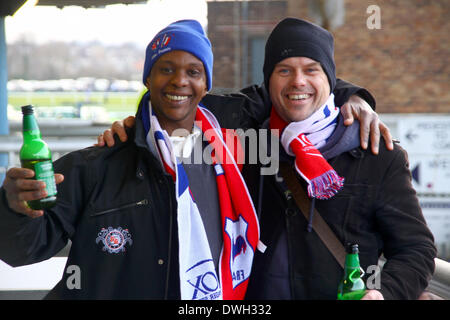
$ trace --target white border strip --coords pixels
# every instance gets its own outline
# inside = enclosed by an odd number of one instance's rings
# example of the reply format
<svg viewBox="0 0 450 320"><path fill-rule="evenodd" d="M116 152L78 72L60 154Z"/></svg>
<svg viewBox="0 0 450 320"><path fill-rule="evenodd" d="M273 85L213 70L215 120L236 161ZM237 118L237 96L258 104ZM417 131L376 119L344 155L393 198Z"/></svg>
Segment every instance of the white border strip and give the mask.
<svg viewBox="0 0 450 320"><path fill-rule="evenodd" d="M0 290L4 291L11 290L51 290L58 282L62 277L67 259L67 257L55 257L48 260L38 263L14 268L0 260Z"/></svg>

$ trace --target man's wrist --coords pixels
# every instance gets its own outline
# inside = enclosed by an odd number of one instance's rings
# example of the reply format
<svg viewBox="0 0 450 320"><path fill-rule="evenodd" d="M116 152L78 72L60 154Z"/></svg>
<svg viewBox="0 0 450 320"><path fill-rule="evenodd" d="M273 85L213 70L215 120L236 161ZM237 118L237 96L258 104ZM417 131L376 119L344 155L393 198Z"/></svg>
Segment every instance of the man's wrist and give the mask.
<svg viewBox="0 0 450 320"><path fill-rule="evenodd" d="M355 94L365 100L371 107L374 111L376 108L376 102L374 98L370 93L369 91L363 88L359 88L354 94Z"/></svg>

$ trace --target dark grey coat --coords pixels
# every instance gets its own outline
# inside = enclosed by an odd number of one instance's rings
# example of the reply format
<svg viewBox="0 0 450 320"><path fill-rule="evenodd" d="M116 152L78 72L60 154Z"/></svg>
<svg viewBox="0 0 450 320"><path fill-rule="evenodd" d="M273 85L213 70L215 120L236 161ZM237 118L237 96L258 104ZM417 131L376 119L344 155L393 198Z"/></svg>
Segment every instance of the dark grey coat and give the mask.
<svg viewBox="0 0 450 320"><path fill-rule="evenodd" d="M345 129L340 118L338 128L325 146L320 150L340 176L345 177L344 187L331 200L315 200L315 207L337 236L342 244L355 243L359 245L361 266L366 272L368 267L377 265L379 257L383 254L387 261L381 273L381 278L376 279L373 272L365 274L368 284L381 291L385 299L416 299L426 287L434 271L434 260L436 253L433 237L425 222L416 194L412 186L406 151L396 144L393 152L385 148L384 141L380 141L380 150L378 156L372 154L370 150L362 150L359 146L359 129L355 126ZM255 198L261 199L260 215L261 240L268 246L264 254L259 253L256 257L247 297L251 299L336 299L338 283L343 274L343 270L319 238L315 231L307 232L307 221L293 200L285 195L286 188L281 178L277 176L265 176L261 181L257 174L258 167L254 166L246 172L246 179ZM281 160L293 164L293 159L286 155L281 147ZM306 187L304 180L298 177L299 183ZM377 288L377 279L382 286Z"/></svg>

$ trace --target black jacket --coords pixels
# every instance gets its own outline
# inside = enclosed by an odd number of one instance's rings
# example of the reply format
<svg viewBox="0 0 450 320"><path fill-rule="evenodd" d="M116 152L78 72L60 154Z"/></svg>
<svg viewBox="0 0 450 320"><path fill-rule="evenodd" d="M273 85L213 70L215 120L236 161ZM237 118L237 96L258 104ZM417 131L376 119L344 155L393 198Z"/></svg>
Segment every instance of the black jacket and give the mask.
<svg viewBox="0 0 450 320"><path fill-rule="evenodd" d="M71 299L179 299L178 246L174 184L170 176L165 173L147 145L141 122L137 120L136 129L125 144L117 141L113 148L101 148L93 147L71 153L54 162L55 172L64 174L65 179L58 187L58 199L56 207L45 211L44 216L34 219L13 212L7 205L4 189L0 189L0 259L12 266L31 264L51 258L71 240L71 248L62 279L50 293L48 298ZM253 86L236 95L228 96L209 95L202 102L214 112L223 128L245 128L256 127L269 115L270 107L264 88ZM370 96L365 90L341 82L343 94L336 93L337 99L344 101L352 94L358 91ZM80 270L80 289L76 285L75 273Z"/></svg>
<svg viewBox="0 0 450 320"><path fill-rule="evenodd" d="M354 126L343 129L341 117L338 127L328 142L320 151L340 176L345 178L344 187L330 200L315 200L315 207L343 245L354 242L359 245L361 266L366 272L365 278L369 288L380 290L385 299L417 299L426 287L434 271L434 260L436 253L433 237L425 222L417 197L412 185L406 152L397 143L393 151L388 151L381 140L379 155L373 155L370 151L359 148L359 129ZM258 166L248 167L245 176L254 198L261 198L260 215L261 241L267 245L265 254L257 253L247 295L248 299L336 299L338 284L343 274L343 270L314 230L307 232L308 222L289 193L281 177L277 176L258 177ZM382 270L380 279L375 277L375 268L382 253L387 261ZM293 160L281 148L280 161L293 165ZM306 190L306 182L297 176L299 182Z"/></svg>
<svg viewBox="0 0 450 320"><path fill-rule="evenodd" d="M135 137L130 131L130 139L125 143L118 143L112 148L101 148L93 147L71 153L55 162L55 171L64 174L66 180L58 186L58 201L55 207L46 211L43 217L33 219L14 213L5 206L5 201L1 201L0 248L2 260L13 266L33 263L50 258L66 245L68 239L72 240L71 249L62 279L50 293L48 298L67 299L178 299L177 242L175 212L176 208L173 179L163 171L158 161L149 150L143 134L141 122L137 121L136 129L138 133ZM75 271L69 266L77 266L81 272L81 289L73 288ZM119 241L116 245L116 249L121 246L123 250L108 252L108 245L114 249L113 237L106 244L102 241L112 236L118 237ZM132 241L125 241L118 232L126 229Z"/></svg>

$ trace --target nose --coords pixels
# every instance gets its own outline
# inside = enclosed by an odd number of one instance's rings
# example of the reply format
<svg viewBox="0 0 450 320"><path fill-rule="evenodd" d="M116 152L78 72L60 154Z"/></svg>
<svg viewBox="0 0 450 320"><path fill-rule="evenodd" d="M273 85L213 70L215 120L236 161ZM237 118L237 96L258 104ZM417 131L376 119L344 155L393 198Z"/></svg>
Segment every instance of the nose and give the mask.
<svg viewBox="0 0 450 320"><path fill-rule="evenodd" d="M186 72L185 72L182 70L177 70L173 75L171 79L171 84L176 87L183 87L187 85L188 83L188 78Z"/></svg>
<svg viewBox="0 0 450 320"><path fill-rule="evenodd" d="M303 72L299 70L296 70L293 74L292 80L291 84L295 87L301 87L307 85L306 78Z"/></svg>

